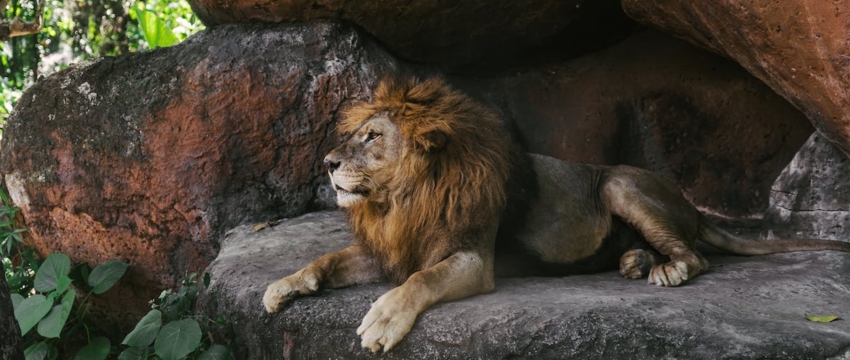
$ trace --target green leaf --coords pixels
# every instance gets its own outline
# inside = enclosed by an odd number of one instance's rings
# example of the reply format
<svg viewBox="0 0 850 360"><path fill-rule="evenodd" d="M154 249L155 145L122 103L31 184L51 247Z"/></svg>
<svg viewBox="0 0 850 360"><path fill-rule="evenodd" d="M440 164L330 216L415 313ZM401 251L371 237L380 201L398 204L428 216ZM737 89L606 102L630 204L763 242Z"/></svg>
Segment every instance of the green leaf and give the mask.
<svg viewBox="0 0 850 360"><path fill-rule="evenodd" d="M146 41L151 49L154 49L158 47L167 47L175 44L180 41L174 34L170 27L158 17L156 13L152 11L138 9L136 13L138 17L138 22Z"/></svg>
<svg viewBox="0 0 850 360"><path fill-rule="evenodd" d="M59 358L59 354L58 350L55 345L51 344L48 344L48 348L47 359L51 360L55 360Z"/></svg>
<svg viewBox="0 0 850 360"><path fill-rule="evenodd" d="M16 309L17 309L19 305L25 298L19 294L15 293L12 293L11 295L11 299L13 304L13 308Z"/></svg>
<svg viewBox="0 0 850 360"><path fill-rule="evenodd" d="M90 340L92 341L77 352L74 358L76 360L104 360L109 354L111 345L109 340L104 337L96 337Z"/></svg>
<svg viewBox="0 0 850 360"><path fill-rule="evenodd" d="M40 321L39 321L37 330L39 334L46 338L57 338L59 337L64 326L71 311L75 296L75 291L72 289L65 293L60 304L53 307L49 313Z"/></svg>
<svg viewBox="0 0 850 360"><path fill-rule="evenodd" d="M162 328L157 337L154 345L156 354L164 360L177 360L189 354L197 348L200 343L202 334L198 323L192 319L186 319L169 323Z"/></svg>
<svg viewBox="0 0 850 360"><path fill-rule="evenodd" d="M147 360L149 356L149 351L147 346L141 348L137 347L130 347L126 349L118 356L118 360Z"/></svg>
<svg viewBox="0 0 850 360"><path fill-rule="evenodd" d="M0 191L0 199L2 199L4 205L8 206L12 203L11 202L9 198L5 192L1 188ZM2 10L1 8L0 10Z"/></svg>
<svg viewBox="0 0 850 360"><path fill-rule="evenodd" d="M98 266L92 271L88 278L88 284L93 287L92 291L96 294L100 294L111 288L124 274L129 265L127 263L117 260L110 260Z"/></svg>
<svg viewBox="0 0 850 360"><path fill-rule="evenodd" d="M211 281L211 276L210 274L205 272L204 275L203 281L204 287L205 288L209 287L209 285Z"/></svg>
<svg viewBox="0 0 850 360"><path fill-rule="evenodd" d="M58 338L62 328L64 326L64 322L67 318L67 314L63 320L62 305L55 305L45 317L39 321L37 328L39 334L46 338Z"/></svg>
<svg viewBox="0 0 850 360"><path fill-rule="evenodd" d="M36 294L24 299L15 310L15 317L21 328L21 334L24 335L38 323L52 308L52 299L50 302L44 295Z"/></svg>
<svg viewBox="0 0 850 360"><path fill-rule="evenodd" d="M43 263L36 274L34 281L34 286L37 291L42 292L48 292L56 289L57 279L63 276L67 276L70 272L71 266L70 258L66 255L61 253L51 253Z"/></svg>
<svg viewBox="0 0 850 360"><path fill-rule="evenodd" d="M25 349L24 353L26 360L43 360L47 356L49 349L47 343L43 342L38 342Z"/></svg>
<svg viewBox="0 0 850 360"><path fill-rule="evenodd" d="M810 322L828 323L840 319L838 316L834 315L810 315L806 315L807 320L812 321Z"/></svg>
<svg viewBox="0 0 850 360"><path fill-rule="evenodd" d="M156 338L162 323L162 313L158 310L154 309L148 313L138 322L133 330L126 336L122 342L122 344L134 347L145 348L151 345Z"/></svg>
<svg viewBox="0 0 850 360"><path fill-rule="evenodd" d="M212 346L198 357L197 360L230 360L230 354L228 350L225 346L221 345Z"/></svg>
<svg viewBox="0 0 850 360"><path fill-rule="evenodd" d="M68 276L60 276L57 280L56 287L56 291L59 293L63 293L69 287L72 282L72 279Z"/></svg>

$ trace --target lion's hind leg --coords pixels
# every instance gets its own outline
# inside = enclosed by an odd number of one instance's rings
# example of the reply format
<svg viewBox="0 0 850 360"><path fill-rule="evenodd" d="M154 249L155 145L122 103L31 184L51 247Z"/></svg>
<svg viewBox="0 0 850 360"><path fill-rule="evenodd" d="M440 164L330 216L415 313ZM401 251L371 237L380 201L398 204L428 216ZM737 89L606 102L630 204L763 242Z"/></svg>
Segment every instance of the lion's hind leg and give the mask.
<svg viewBox="0 0 850 360"><path fill-rule="evenodd" d="M620 218L640 233L649 244L662 255L670 258L667 262L650 265L648 283L666 286L678 286L707 270L708 262L695 250L695 246L700 226L700 214L682 195L674 185L655 174L645 170L629 167L622 166L613 168L602 185L600 195L612 214ZM623 261L640 260L634 257L641 253L626 253L621 260L621 272L623 268ZM637 272L626 263L629 275L636 276Z"/></svg>

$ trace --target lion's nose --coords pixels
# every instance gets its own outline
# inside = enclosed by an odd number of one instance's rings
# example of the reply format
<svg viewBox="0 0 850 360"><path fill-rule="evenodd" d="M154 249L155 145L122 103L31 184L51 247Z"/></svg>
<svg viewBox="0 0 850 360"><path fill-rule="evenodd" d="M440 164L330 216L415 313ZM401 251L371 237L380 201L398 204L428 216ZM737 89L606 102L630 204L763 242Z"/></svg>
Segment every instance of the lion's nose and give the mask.
<svg viewBox="0 0 850 360"><path fill-rule="evenodd" d="M335 161L333 160L329 157L325 157L323 162L328 169L329 172L332 173L337 169L338 169L341 163L339 161Z"/></svg>

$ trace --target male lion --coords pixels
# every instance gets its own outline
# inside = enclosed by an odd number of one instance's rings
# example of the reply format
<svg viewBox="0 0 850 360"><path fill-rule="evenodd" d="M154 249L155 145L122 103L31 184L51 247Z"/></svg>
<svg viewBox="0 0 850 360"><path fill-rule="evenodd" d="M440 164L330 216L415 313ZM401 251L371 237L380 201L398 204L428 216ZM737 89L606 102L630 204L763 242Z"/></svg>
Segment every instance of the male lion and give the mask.
<svg viewBox="0 0 850 360"><path fill-rule="evenodd" d="M694 249L697 239L733 253L749 255L808 250L850 250L850 243L821 240L785 240L753 241L736 238L708 223L672 183L649 171L627 166L596 166L570 163L543 156L522 154L496 115L439 79L413 80L402 81L386 80L379 85L373 102L349 109L338 130L351 136L324 159L340 206L348 210L356 241L353 246L323 256L292 275L270 284L262 301L269 312L278 312L293 298L317 292L320 286L335 288L390 279L399 285L376 300L357 330L366 349L388 351L409 332L417 316L433 304L493 291L495 269L519 264L518 273L560 275L604 270L619 263L620 273L631 280L648 276L651 284L676 287L709 269L707 261Z"/></svg>

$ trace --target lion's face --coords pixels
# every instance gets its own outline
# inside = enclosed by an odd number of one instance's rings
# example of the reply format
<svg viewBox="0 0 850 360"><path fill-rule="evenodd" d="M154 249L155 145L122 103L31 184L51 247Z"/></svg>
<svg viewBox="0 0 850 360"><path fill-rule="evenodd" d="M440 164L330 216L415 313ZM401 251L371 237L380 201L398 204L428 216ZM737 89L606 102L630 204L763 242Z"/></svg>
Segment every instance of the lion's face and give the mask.
<svg viewBox="0 0 850 360"><path fill-rule="evenodd" d="M375 195L388 180L381 177L388 172L384 170L397 164L404 145L404 140L398 128L385 113L380 113L363 122L361 126L352 133L350 137L326 156L323 162L326 164L333 187L337 194L337 204L341 207L349 207Z"/></svg>

